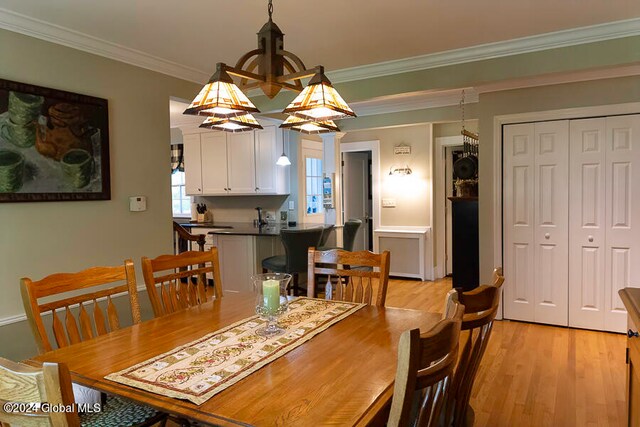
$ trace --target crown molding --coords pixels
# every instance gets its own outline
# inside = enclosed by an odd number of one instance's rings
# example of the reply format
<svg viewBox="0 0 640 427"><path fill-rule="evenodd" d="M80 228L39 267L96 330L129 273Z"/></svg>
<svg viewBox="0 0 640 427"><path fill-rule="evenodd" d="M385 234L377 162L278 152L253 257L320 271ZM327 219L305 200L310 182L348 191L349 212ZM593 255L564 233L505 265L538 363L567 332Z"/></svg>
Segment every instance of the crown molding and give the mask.
<svg viewBox="0 0 640 427"><path fill-rule="evenodd" d="M455 90L433 91L427 91L408 94L402 94L368 100L360 102L352 102L350 105L358 116L365 116L399 112L451 106L460 104L463 89L453 89ZM478 103L478 92L473 88L464 88L465 94L465 104Z"/></svg>
<svg viewBox="0 0 640 427"><path fill-rule="evenodd" d="M127 47L44 21L14 12L4 8L0 8L0 28L8 30L43 40L122 62L146 69L182 79L199 83L206 82L210 78L210 73L186 66Z"/></svg>
<svg viewBox="0 0 640 427"><path fill-rule="evenodd" d="M473 46L452 50L389 61L332 71L326 73L333 83L339 83L398 74L477 61L533 52L582 44L640 35L640 18L626 20L571 29L497 42Z"/></svg>
<svg viewBox="0 0 640 427"><path fill-rule="evenodd" d="M640 18L631 19L560 31L435 53L332 71L327 73L333 83L339 83L398 74L525 53L632 36L640 35ZM190 67L54 24L11 11L5 8L0 8L0 28L101 56L178 78L198 83L206 82L213 70L205 71Z"/></svg>

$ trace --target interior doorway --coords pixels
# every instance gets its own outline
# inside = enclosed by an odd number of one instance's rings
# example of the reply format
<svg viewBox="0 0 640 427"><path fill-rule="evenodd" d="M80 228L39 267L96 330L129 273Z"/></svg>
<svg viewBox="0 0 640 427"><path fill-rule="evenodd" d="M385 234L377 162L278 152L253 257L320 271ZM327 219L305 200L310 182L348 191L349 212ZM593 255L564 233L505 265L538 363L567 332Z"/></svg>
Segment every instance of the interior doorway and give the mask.
<svg viewBox="0 0 640 427"><path fill-rule="evenodd" d="M445 242L446 257L445 270L445 275L449 276L453 273L452 260L452 221L451 202L448 197L455 197L456 195L455 181L457 177L454 170L453 165L463 154L463 145L456 145L454 146L448 146L444 147L445 151L445 166L444 170L445 176L445 198L444 202L445 206L445 233L446 237Z"/></svg>
<svg viewBox="0 0 640 427"><path fill-rule="evenodd" d="M354 152L342 152L342 181L344 184L342 195L343 216L344 220L357 219L361 220L363 225L357 232L353 249L355 251L366 250L373 251L373 194L372 187L373 183L372 172L372 151L358 151Z"/></svg>

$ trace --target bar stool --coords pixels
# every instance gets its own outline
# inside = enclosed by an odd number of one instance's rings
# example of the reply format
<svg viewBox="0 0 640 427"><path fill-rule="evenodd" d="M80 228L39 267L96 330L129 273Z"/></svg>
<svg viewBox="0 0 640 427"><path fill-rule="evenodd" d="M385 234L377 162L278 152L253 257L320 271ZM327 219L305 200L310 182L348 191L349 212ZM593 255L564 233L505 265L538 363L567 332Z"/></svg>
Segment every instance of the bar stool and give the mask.
<svg viewBox="0 0 640 427"><path fill-rule="evenodd" d="M293 275L293 286L292 290L294 296L298 294L299 274L306 274L308 269L307 256L308 247L317 247L323 232L323 227L302 230L281 230L280 235L285 251L285 255L279 255L270 257L263 259L261 265L264 272L270 271L280 273L288 273Z"/></svg>
<svg viewBox="0 0 640 427"><path fill-rule="evenodd" d="M333 249L342 249L348 251L352 251L354 244L356 235L359 228L362 224L362 221L358 219L350 219L344 223L343 230L343 247L326 247L325 244L327 240L323 234L323 239L316 250L323 251ZM327 232L327 237L330 232L331 231ZM333 230L334 226L331 226Z"/></svg>

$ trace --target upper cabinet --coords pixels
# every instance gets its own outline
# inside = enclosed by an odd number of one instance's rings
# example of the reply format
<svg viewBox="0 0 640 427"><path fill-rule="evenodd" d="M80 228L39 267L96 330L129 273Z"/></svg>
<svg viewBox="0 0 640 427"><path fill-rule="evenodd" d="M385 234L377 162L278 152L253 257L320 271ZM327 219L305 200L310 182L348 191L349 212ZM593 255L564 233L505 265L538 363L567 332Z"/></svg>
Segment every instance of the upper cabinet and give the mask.
<svg viewBox="0 0 640 427"><path fill-rule="evenodd" d="M289 168L276 165L278 155L277 150L278 140L275 126L268 126L263 129L249 132L231 133L212 131L184 135L184 148L186 191L188 195L245 195L260 194L283 195L289 193Z"/></svg>

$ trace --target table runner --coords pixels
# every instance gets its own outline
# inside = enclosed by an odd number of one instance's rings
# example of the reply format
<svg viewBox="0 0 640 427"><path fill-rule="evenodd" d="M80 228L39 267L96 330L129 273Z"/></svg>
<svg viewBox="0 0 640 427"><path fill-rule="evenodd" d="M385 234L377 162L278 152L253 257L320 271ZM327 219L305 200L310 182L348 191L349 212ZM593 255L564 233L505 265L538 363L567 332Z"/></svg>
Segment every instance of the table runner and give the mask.
<svg viewBox="0 0 640 427"><path fill-rule="evenodd" d="M327 328L352 314L366 305L347 302L322 300L301 297L289 302L289 311L280 318L279 325L286 329L285 334L265 339L254 332L266 323L257 316L253 316L206 335L201 338L123 370L105 376L106 379L170 397L185 399L200 405L216 394L239 381L269 363L299 346Z"/></svg>

